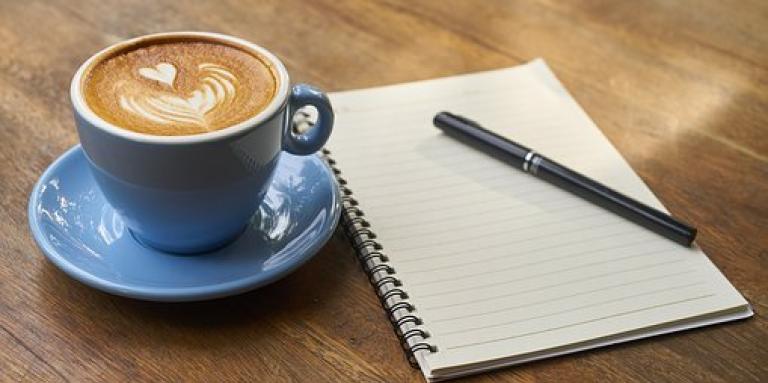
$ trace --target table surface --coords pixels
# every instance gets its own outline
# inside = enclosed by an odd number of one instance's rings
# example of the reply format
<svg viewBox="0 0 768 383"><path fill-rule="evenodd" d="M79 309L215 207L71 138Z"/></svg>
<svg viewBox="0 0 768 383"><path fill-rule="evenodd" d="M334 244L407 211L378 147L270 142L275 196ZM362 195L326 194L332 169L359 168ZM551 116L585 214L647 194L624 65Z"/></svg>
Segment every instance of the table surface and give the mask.
<svg viewBox="0 0 768 383"><path fill-rule="evenodd" d="M0 9L0 380L57 381L249 381L260 380L327 381L422 381L420 373L409 366L377 300L346 239L338 233L313 260L287 278L252 293L217 301L187 304L148 303L106 295L73 281L47 262L29 234L25 207L32 185L51 161L77 142L68 97L69 80L79 64L103 46L133 36L168 30L207 30L240 36L268 47L283 58L295 81L310 82L330 91L367 87L512 66L543 56L570 91L673 214L700 227L698 243L756 309L753 319L542 361L468 378L473 381L700 381L727 382L768 380L768 273L768 2L761 0L729 1L501 1L365 2L359 1L179 2L88 0L84 1L1 1Z"/></svg>

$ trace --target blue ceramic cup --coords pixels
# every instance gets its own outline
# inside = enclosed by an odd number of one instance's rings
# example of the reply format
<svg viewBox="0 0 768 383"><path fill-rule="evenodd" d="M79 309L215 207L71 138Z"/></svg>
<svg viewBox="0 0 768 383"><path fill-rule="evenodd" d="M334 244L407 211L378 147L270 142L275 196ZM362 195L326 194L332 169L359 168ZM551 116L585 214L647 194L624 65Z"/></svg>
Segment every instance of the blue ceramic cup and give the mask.
<svg viewBox="0 0 768 383"><path fill-rule="evenodd" d="M334 117L330 103L325 94L311 86L303 84L291 86L287 71L279 59L264 48L238 38L212 33L190 32L176 32L144 36L113 45L92 56L76 72L71 85L71 96L78 134L94 177L103 195L122 217L132 232L141 242L166 252L187 253L203 252L223 245L237 237L249 222L265 196L282 150L299 155L311 155L322 147L331 133ZM253 51L273 64L277 79L277 88L274 97L265 109L240 123L220 130L200 134L177 136L156 136L123 129L102 119L88 107L82 92L87 70L110 54L155 40L173 40L178 38L215 41ZM292 128L292 116L302 106L314 106L318 112L318 122L306 132L295 132Z"/></svg>

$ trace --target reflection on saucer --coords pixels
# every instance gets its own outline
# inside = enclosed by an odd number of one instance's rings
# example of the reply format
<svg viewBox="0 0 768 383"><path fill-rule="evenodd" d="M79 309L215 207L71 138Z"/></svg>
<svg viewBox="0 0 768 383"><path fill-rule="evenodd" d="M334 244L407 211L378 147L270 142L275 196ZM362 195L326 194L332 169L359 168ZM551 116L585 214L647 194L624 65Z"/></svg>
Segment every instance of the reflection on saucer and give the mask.
<svg viewBox="0 0 768 383"><path fill-rule="evenodd" d="M58 267L72 277L86 284L109 293L141 299L161 301L186 301L210 299L244 292L274 281L292 271L312 257L332 235L340 215L340 200L337 187L330 171L318 156L282 155L269 191L250 224L239 238L227 246L208 253L185 256L164 253L139 244L129 232L119 214L106 201L94 182L81 149L77 145L59 158L48 168L32 191L29 208L30 225L35 239L47 257Z"/></svg>

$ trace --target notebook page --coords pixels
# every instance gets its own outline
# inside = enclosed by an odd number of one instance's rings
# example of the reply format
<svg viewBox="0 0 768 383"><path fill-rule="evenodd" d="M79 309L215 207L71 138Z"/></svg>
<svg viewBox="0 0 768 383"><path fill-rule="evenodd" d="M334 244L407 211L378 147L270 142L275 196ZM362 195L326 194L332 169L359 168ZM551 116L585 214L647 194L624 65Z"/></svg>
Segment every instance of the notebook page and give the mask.
<svg viewBox="0 0 768 383"><path fill-rule="evenodd" d="M524 355L745 306L743 298L699 250L686 249L441 134L430 122L437 111L446 110L467 116L562 163L653 206L664 208L578 106L574 104L542 61L514 68L331 95L338 118L329 146L398 275L439 352L427 355L428 372Z"/></svg>

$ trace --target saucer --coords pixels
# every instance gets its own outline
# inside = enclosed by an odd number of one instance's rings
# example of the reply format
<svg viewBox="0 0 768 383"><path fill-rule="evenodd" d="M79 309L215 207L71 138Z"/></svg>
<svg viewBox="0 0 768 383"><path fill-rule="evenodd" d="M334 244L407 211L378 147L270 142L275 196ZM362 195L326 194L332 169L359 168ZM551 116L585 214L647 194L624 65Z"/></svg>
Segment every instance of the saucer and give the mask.
<svg viewBox="0 0 768 383"><path fill-rule="evenodd" d="M283 153L267 195L242 235L229 245L208 253L193 255L175 255L148 248L136 241L117 213L105 200L92 177L82 148L78 144L53 162L41 177L31 193L28 211L31 230L37 243L50 261L71 277L87 285L109 293L132 298L155 301L197 301L233 295L257 288L283 277L310 259L330 238L339 219L341 209L338 187L330 170L318 156L299 156Z"/></svg>

